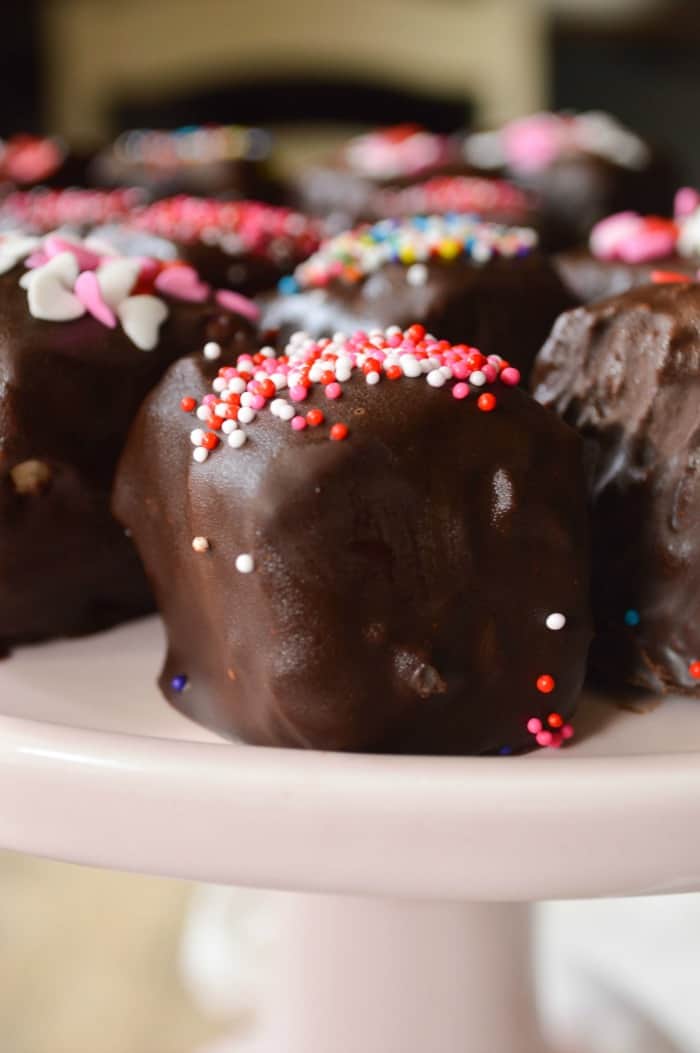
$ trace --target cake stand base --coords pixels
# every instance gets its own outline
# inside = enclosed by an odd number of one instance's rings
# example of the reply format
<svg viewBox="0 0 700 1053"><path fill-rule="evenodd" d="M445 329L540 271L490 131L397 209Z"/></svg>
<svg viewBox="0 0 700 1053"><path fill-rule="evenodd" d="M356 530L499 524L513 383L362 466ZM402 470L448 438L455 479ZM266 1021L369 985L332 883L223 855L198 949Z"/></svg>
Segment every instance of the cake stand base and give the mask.
<svg viewBox="0 0 700 1053"><path fill-rule="evenodd" d="M210 1048L209 1053L418 1053L544 1053L545 1045L539 1030L533 996L529 908L523 905L469 904L311 895L286 896L280 917L281 932L259 1034Z"/></svg>

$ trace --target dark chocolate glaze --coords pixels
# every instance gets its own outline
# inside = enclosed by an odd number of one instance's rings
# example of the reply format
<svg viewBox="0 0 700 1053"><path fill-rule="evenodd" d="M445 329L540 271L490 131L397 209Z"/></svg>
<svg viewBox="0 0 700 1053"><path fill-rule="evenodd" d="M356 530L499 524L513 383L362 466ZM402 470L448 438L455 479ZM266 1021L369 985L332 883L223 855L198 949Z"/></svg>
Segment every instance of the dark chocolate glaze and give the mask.
<svg viewBox="0 0 700 1053"><path fill-rule="evenodd" d="M475 754L532 748L534 740L525 727L531 715L572 714L582 679L590 634L588 603L588 527L579 437L520 390L495 384L499 404L491 414L479 411L474 397L462 402L420 380L382 381L376 388L353 376L339 402L330 403L318 385L303 407L321 406L328 420L325 426L299 433L266 410L247 428L248 441L240 450L219 447L204 464L194 464L189 437L194 418L178 409L181 397L209 392L212 368L198 355L177 362L141 409L120 466L115 492L115 513L132 532L153 585L168 633L168 652L159 685L176 707L204 725L256 744L327 749ZM327 426L340 419L350 426L346 441L329 442ZM567 626L559 633L545 628L545 617L555 610L566 614ZM239 574L234 562L241 552L254 556L254 572ZM535 687L543 672L556 678L556 690L545 696ZM192 551L195 536L208 538L209 551ZM186 675L186 689L179 693L170 681Z"/></svg>
<svg viewBox="0 0 700 1053"><path fill-rule="evenodd" d="M614 685L627 684L657 692L673 689L700 694L700 683L689 672L690 663L700 658L700 306L700 286L682 283L642 287L562 316L539 357L533 380L535 397L580 430L589 447L594 528L594 607L598 630L591 657L594 676ZM638 612L639 625L625 624L627 611Z"/></svg>
<svg viewBox="0 0 700 1053"><path fill-rule="evenodd" d="M158 166L135 162L129 163L119 160L110 149L96 155L88 169L90 185L106 187L132 186L142 188L152 200L179 194L187 194L206 197L248 198L267 199L269 184L265 167L261 162L243 159L168 166Z"/></svg>
<svg viewBox="0 0 700 1053"><path fill-rule="evenodd" d="M654 272L663 271L684 274L694 280L700 266L700 260L686 257L677 254L657 260L637 263L629 263L618 260L606 260L596 257L586 248L577 248L554 255L553 263L562 280L574 297L584 303L589 303L621 294L631 288L651 283Z"/></svg>
<svg viewBox="0 0 700 1053"><path fill-rule="evenodd" d="M250 341L248 325L236 316L196 305L170 303L170 315L162 327L158 347L150 352L139 351L119 329L110 330L89 316L68 323L35 320L28 312L26 294L18 285L21 268L0 276L0 652L18 643L97 630L152 608L152 599L133 546L110 515L109 502L114 469L129 426L141 402L171 362L211 338L243 351Z"/></svg>
<svg viewBox="0 0 700 1053"><path fill-rule="evenodd" d="M337 279L324 289L288 295L280 294L263 304L262 329L278 331L282 341L300 328L315 336L326 336L338 331L351 332L357 329L385 328L394 323L404 329L415 322L423 324L427 330L455 343L463 340L479 348L485 354L499 354L507 358L526 376L557 315L577 302L566 290L548 260L537 252L515 259L496 258L486 264L475 264L465 258L449 261L434 260L427 263L428 277L424 285L409 285L406 265L391 262L352 286Z"/></svg>
<svg viewBox="0 0 700 1053"><path fill-rule="evenodd" d="M243 251L231 253L220 244L207 245L199 239L187 242L176 242L179 256L192 264L204 280L218 287L232 289L248 296L254 296L275 288L279 280L299 263L303 257L298 256L291 252L279 253L274 259L271 255Z"/></svg>

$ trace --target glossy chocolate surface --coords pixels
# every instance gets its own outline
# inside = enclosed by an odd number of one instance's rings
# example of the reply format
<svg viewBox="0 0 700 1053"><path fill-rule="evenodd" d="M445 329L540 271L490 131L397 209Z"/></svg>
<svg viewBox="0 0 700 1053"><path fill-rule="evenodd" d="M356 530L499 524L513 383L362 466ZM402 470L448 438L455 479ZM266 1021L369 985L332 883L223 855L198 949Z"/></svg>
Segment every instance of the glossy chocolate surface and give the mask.
<svg viewBox="0 0 700 1053"><path fill-rule="evenodd" d="M180 409L180 398L208 393L217 368L198 354L176 363L140 411L120 466L115 494L116 515L131 530L155 590L168 633L168 651L159 686L173 704L203 724L255 744L345 750L456 753L516 752L535 746L527 721L556 711L569 719L581 684L589 639L587 518L579 438L520 389L497 382L487 386L499 399L493 412L481 412L474 391L465 401L452 397L450 389L405 377L371 386L355 373L333 403L316 384L302 409L322 408L325 424L298 432L266 409L246 429L248 440L240 450L221 445L203 463L194 463L189 433L198 421ZM350 428L344 441L329 440L329 426L341 420ZM568 622L560 632L545 625L549 612L563 612ZM536 680L547 673L557 685L550 695L538 690ZM241 573L235 562L242 553L253 558L253 572Z"/></svg>
<svg viewBox="0 0 700 1053"><path fill-rule="evenodd" d="M675 689L700 695L700 684L690 668L700 657L700 298L699 285L682 283L642 287L562 316L538 359L533 380L535 396L580 431L588 446L594 526L594 606L598 632L592 651L593 674L608 683L629 685L657 692Z"/></svg>

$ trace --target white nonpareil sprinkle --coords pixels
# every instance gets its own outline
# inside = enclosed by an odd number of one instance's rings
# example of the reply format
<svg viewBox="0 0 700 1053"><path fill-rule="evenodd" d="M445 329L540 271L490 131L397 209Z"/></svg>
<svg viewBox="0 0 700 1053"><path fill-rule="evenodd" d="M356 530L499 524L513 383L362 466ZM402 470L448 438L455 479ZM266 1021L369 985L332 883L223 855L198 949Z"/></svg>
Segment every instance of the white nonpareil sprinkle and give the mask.
<svg viewBox="0 0 700 1053"><path fill-rule="evenodd" d="M252 572L255 568L255 563L253 557L247 553L243 553L238 556L235 561L235 567L240 573L247 574Z"/></svg>
<svg viewBox="0 0 700 1053"><path fill-rule="evenodd" d="M227 384L226 380L222 377L216 377L212 383L212 388L215 393L220 393L226 388ZM245 390L245 385L244 385L242 390Z"/></svg>
<svg viewBox="0 0 700 1053"><path fill-rule="evenodd" d="M191 431L190 435L190 439L193 445L200 446L203 439L205 433L202 428L198 428Z"/></svg>
<svg viewBox="0 0 700 1053"><path fill-rule="evenodd" d="M223 422L221 429L224 434L229 434L236 430L237 430L238 426L236 420L228 419Z"/></svg>
<svg viewBox="0 0 700 1053"><path fill-rule="evenodd" d="M193 452L193 457L194 461L201 464L205 462L209 456L209 452L206 448L201 446L197 446Z"/></svg>
<svg viewBox="0 0 700 1053"><path fill-rule="evenodd" d="M242 406L238 412L238 421L245 424L252 423L256 417L256 411L249 406Z"/></svg>
<svg viewBox="0 0 700 1053"><path fill-rule="evenodd" d="M371 386L378 384L380 381L381 377L379 372L372 370L366 374L366 383Z"/></svg>
<svg viewBox="0 0 700 1053"><path fill-rule="evenodd" d="M439 369L433 369L428 373L426 378L429 385L436 388L442 387L446 383L446 379L441 370Z"/></svg>
<svg viewBox="0 0 700 1053"><path fill-rule="evenodd" d="M428 276L428 269L424 263L417 263L410 266L406 273L406 282L412 286L422 286L427 282Z"/></svg>
<svg viewBox="0 0 700 1053"><path fill-rule="evenodd" d="M211 361L218 359L221 355L222 351L221 347L217 342L209 341L204 345L203 352L205 358Z"/></svg>
<svg viewBox="0 0 700 1053"><path fill-rule="evenodd" d="M192 541L192 547L195 552L202 553L208 551L210 546L207 538L202 536L195 536Z"/></svg>
<svg viewBox="0 0 700 1053"><path fill-rule="evenodd" d="M196 413L197 418L204 421L209 419L209 413L208 408L204 405L202 405L197 408Z"/></svg>
<svg viewBox="0 0 700 1053"><path fill-rule="evenodd" d="M566 624L566 618L564 614L559 612L553 612L548 615L545 621L546 627L551 630L556 631L561 630Z"/></svg>
<svg viewBox="0 0 700 1053"><path fill-rule="evenodd" d="M400 359L400 364L403 372L406 377L413 378L419 377L422 372L420 362L412 355L402 355Z"/></svg>
<svg viewBox="0 0 700 1053"><path fill-rule="evenodd" d="M471 385L478 386L483 386L486 382L487 379L484 373L480 370L474 370L469 377L469 381Z"/></svg>
<svg viewBox="0 0 700 1053"><path fill-rule="evenodd" d="M296 414L296 409L289 403L285 402L279 409L278 414L279 418L284 421L290 421Z"/></svg>
<svg viewBox="0 0 700 1053"><path fill-rule="evenodd" d="M246 434L242 430L238 429L231 432L228 437L228 445L233 448L240 448L246 443Z"/></svg>

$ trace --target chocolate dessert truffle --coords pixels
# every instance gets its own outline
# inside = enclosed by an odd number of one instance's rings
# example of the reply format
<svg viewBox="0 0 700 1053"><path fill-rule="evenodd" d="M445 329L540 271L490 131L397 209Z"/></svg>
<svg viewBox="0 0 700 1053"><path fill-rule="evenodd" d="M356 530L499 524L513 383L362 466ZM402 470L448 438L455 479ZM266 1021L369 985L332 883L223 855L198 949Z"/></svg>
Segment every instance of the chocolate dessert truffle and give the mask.
<svg viewBox="0 0 700 1053"><path fill-rule="evenodd" d="M386 189L398 189L440 174L464 174L469 170L461 155L460 144L456 137L433 133L415 124L404 124L369 132L352 138L338 151L324 162L307 167L299 174L292 187L294 200L302 210L326 218L330 231L340 231L364 221L372 221L382 216L379 194Z"/></svg>
<svg viewBox="0 0 700 1053"><path fill-rule="evenodd" d="M562 744L572 733L570 722L582 678L589 639L587 522L580 439L517 386L518 372L499 358L428 337L421 326L316 342L298 333L280 359L261 354L212 363L199 354L176 363L140 411L120 466L115 492L115 512L132 533L157 595L168 634L168 651L159 686L176 707L211 728L256 744L327 749L454 753L507 753Z"/></svg>
<svg viewBox="0 0 700 1053"><path fill-rule="evenodd" d="M700 694L700 285L681 282L639 288L562 316L539 357L534 378L534 396L578 429L590 448L593 515L593 595L597 634L592 651L593 676L607 684L635 686L658 693L672 690Z"/></svg>
<svg viewBox="0 0 700 1053"><path fill-rule="evenodd" d="M594 225L587 248L574 249L555 255L554 264L566 286L583 302L591 302L613 296L639 285L695 278L700 267L700 195L692 188L684 188L676 194L675 218L671 220L655 216L643 216L629 211L612 215Z"/></svg>
<svg viewBox="0 0 700 1053"><path fill-rule="evenodd" d="M466 339L486 353L505 353L526 376L558 313L575 304L549 262L536 249L538 236L531 228L509 228L479 220L470 215L450 214L443 216L421 216L399 221L388 220L341 234L324 242L319 250L279 284L280 294L264 305L262 327L284 339L300 328L315 336L329 336L336 332L410 325L414 320L455 343Z"/></svg>
<svg viewBox="0 0 700 1053"><path fill-rule="evenodd" d="M272 143L268 133L258 128L215 124L204 126L187 126L174 130L137 129L124 132L111 145L96 156L91 166L91 179L95 184L103 186L140 186L153 198L183 193L187 194L236 198L261 197L268 183L265 165L270 156Z"/></svg>
<svg viewBox="0 0 700 1053"><path fill-rule="evenodd" d="M468 135L464 142L464 159L477 169L505 176L537 195L542 219L543 237L549 247L567 247L586 238L593 225L603 217L626 208L645 213L666 213L671 206L672 188L670 171L643 140L606 113L590 112L575 114L542 112L512 121L495 131Z"/></svg>
<svg viewBox="0 0 700 1053"><path fill-rule="evenodd" d="M175 254L191 263L207 281L232 288L249 296L274 288L281 277L293 269L317 249L321 238L321 229L318 221L286 208L272 206L256 201L222 201L182 195L157 202L139 211L129 222L132 229L167 239L175 245Z"/></svg>
<svg viewBox="0 0 700 1053"><path fill-rule="evenodd" d="M243 350L250 345L251 324L217 304L215 293L185 280L191 267L165 267L156 261L99 255L85 242L54 234L42 239L15 234L0 236L0 618L0 652L24 642L97 630L152 608L151 596L132 544L109 513L110 493L115 466L129 426L143 398L173 360L203 345Z"/></svg>

